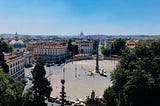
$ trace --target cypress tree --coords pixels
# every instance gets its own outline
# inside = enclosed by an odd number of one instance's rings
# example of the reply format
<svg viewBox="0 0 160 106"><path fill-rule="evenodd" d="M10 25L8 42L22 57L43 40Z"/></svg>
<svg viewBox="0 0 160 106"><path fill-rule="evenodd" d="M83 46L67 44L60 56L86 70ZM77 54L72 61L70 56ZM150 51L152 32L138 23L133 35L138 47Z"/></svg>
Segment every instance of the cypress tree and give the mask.
<svg viewBox="0 0 160 106"><path fill-rule="evenodd" d="M45 79L46 70L45 72L44 63L41 61L43 60L38 60L35 66L33 72L32 70L33 82L33 92L35 105L39 105L44 106L46 105L45 102L44 103L46 96L47 98L49 97L52 90L51 85L50 87L50 83L47 79L46 77Z"/></svg>

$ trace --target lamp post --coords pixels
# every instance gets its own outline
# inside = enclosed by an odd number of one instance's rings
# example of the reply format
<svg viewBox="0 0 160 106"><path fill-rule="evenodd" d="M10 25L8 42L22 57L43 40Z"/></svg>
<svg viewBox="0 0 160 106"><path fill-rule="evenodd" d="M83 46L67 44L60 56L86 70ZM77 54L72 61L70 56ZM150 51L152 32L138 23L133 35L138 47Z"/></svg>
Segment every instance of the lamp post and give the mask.
<svg viewBox="0 0 160 106"><path fill-rule="evenodd" d="M75 62L75 78L77 78L77 64Z"/></svg>
<svg viewBox="0 0 160 106"><path fill-rule="evenodd" d="M64 83L65 85L65 68L63 68L63 78L62 81L61 79L62 89L60 93L61 95L60 96L62 100L61 106L65 106L65 99L66 95L65 88Z"/></svg>
<svg viewBox="0 0 160 106"><path fill-rule="evenodd" d="M49 80L51 84L51 73L50 64L49 66Z"/></svg>

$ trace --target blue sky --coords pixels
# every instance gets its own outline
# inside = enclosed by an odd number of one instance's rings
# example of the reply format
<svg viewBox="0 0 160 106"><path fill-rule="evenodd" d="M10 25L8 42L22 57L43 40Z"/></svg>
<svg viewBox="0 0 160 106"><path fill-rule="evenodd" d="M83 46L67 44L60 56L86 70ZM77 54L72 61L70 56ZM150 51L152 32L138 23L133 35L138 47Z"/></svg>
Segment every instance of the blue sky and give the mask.
<svg viewBox="0 0 160 106"><path fill-rule="evenodd" d="M45 34L68 35L77 35L82 31L86 34L105 34L109 35L130 34L160 34L160 0L0 0L0 33L13 33L17 32L23 34Z"/></svg>

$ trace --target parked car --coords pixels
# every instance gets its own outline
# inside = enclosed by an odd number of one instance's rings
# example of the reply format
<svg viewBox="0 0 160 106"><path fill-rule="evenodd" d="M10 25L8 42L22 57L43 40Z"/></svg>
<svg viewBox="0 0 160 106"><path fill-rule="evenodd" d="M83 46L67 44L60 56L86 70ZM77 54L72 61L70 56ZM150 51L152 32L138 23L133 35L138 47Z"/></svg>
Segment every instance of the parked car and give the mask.
<svg viewBox="0 0 160 106"><path fill-rule="evenodd" d="M74 106L85 106L84 103L80 102L81 103L75 103Z"/></svg>
<svg viewBox="0 0 160 106"><path fill-rule="evenodd" d="M72 105L74 102L67 100L66 100L65 104L68 105Z"/></svg>
<svg viewBox="0 0 160 106"><path fill-rule="evenodd" d="M56 100L56 98L50 97L48 98L48 102L50 102L54 103Z"/></svg>
<svg viewBox="0 0 160 106"><path fill-rule="evenodd" d="M56 64L52 63L51 66L54 66Z"/></svg>
<svg viewBox="0 0 160 106"><path fill-rule="evenodd" d="M34 79L32 78L34 77L30 76L27 78L31 81Z"/></svg>
<svg viewBox="0 0 160 106"><path fill-rule="evenodd" d="M49 67L50 67L50 64L48 62L46 66Z"/></svg>
<svg viewBox="0 0 160 106"><path fill-rule="evenodd" d="M57 99L56 98L55 103L60 104L63 102L59 99Z"/></svg>

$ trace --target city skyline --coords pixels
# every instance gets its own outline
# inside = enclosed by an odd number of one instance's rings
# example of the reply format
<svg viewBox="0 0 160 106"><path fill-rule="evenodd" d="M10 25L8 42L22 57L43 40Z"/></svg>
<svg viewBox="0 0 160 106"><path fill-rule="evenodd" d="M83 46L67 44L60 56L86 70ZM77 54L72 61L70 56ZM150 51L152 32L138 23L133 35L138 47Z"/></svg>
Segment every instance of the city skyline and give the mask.
<svg viewBox="0 0 160 106"><path fill-rule="evenodd" d="M160 13L157 11L160 10L160 1L158 0L129 0L71 0L1 0L0 5L0 33L13 33L17 32L23 34L42 34L65 35L76 35L83 31L87 35L95 34L114 35L118 34L127 35L141 35L145 34L154 35L160 35L160 22L159 24L160 18Z"/></svg>

